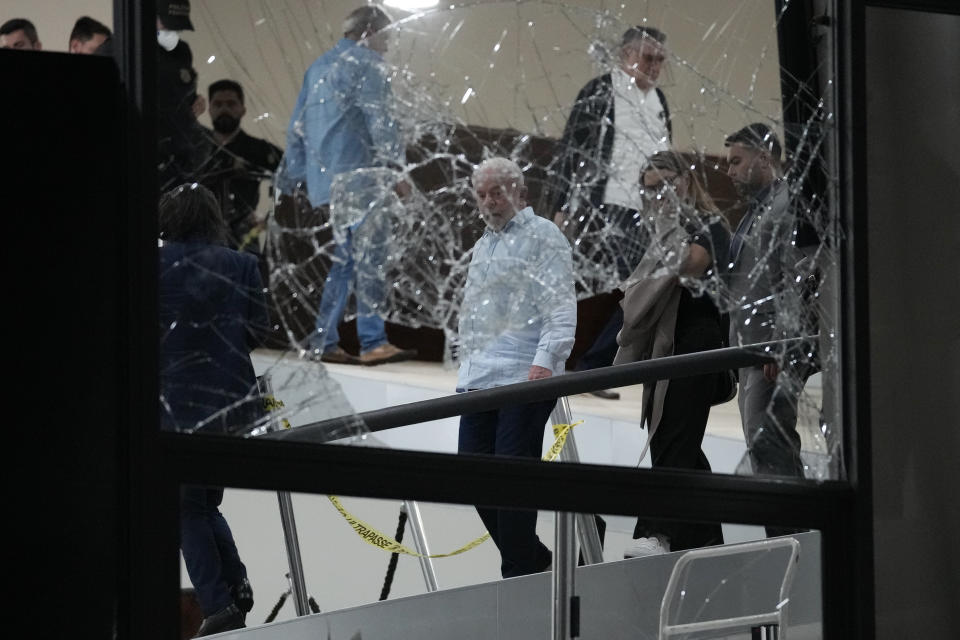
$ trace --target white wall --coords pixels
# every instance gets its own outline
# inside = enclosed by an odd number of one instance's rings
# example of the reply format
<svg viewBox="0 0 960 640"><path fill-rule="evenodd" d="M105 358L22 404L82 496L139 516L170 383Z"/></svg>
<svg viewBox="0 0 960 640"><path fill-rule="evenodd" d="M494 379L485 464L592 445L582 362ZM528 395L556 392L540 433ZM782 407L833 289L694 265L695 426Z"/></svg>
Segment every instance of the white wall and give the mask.
<svg viewBox="0 0 960 640"><path fill-rule="evenodd" d="M756 119L779 118L781 103L773 1L765 0L654 0L624 4L599 0L573 0L566 3L539 2L479 2L466 9L442 10L400 23L387 60L413 74L408 87L438 105L449 101L451 113L470 124L559 135L578 89L598 71L588 50L593 38L602 36L615 41L627 26L645 21L666 31L673 58L661 79L673 110L676 146L721 152L723 136ZM207 0L194 3L193 18L197 31L184 35L193 48L201 89L222 76L241 81L248 93L247 129L280 145L306 67L339 37L341 21L358 2L341 0L306 3L298 0L240 3L230 0ZM462 106L459 102L469 87L477 93ZM405 14L390 10L400 22Z"/></svg>
<svg viewBox="0 0 960 640"><path fill-rule="evenodd" d="M577 90L599 70L588 51L592 40L601 37L614 41L627 26L644 22L665 30L673 57L661 79L674 115L674 145L721 153L723 136L752 120L780 117L779 73L773 0L650 0L628 3L599 0L570 0L565 3L480 1L465 9L440 10L415 20L397 10L388 10L401 23L388 60L412 74L410 86L437 104L449 101L452 114L470 124L559 136ZM306 67L339 37L342 20L358 0L262 0L253 3L234 0L194 0L191 13L197 31L183 35L194 51L201 92L211 82L227 76L242 82L248 95L245 129L282 146L285 129ZM93 17L112 27L112 0L30 0L5 0L0 20L25 16L35 23L46 50L65 51L72 24L81 14ZM469 87L476 93L462 106L459 101Z"/></svg>

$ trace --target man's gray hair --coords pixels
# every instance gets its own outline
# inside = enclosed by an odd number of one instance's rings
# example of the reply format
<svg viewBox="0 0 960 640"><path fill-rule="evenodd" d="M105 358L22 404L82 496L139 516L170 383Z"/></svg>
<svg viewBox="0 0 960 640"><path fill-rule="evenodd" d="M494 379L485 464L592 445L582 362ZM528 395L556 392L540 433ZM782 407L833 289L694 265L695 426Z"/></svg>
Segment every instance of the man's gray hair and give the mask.
<svg viewBox="0 0 960 640"><path fill-rule="evenodd" d="M665 33L656 28L648 26L636 26L628 29L623 35L621 41L621 47L625 47L639 41L646 39L652 40L662 45L665 44L667 37Z"/></svg>
<svg viewBox="0 0 960 640"><path fill-rule="evenodd" d="M493 175L504 182L511 182L518 188L524 186L524 177L521 169L515 162L507 158L501 157L494 157L481 162L475 169L473 173L474 183L476 180L477 176L484 174Z"/></svg>
<svg viewBox="0 0 960 640"><path fill-rule="evenodd" d="M352 11L343 22L343 31L344 35L354 35L358 37L363 35L364 33L371 34L381 30L391 23L391 19L381 8L374 6L362 6Z"/></svg>

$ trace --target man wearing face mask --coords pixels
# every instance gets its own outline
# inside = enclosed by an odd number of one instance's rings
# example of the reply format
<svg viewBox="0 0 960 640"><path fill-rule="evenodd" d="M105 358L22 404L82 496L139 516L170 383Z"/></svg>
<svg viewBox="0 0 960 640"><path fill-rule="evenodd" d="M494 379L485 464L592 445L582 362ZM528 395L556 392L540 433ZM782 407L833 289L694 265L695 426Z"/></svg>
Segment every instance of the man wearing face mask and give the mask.
<svg viewBox="0 0 960 640"><path fill-rule="evenodd" d="M223 79L208 85L209 112L213 129L205 130L208 146L207 154L198 171L198 180L212 191L220 202L222 214L230 229L229 247L254 253L259 253L259 244L255 235L258 223L255 215L260 196L260 181L269 178L280 162L282 151L268 141L251 136L241 129L241 120L246 113L244 91L241 85L233 80Z"/></svg>
<svg viewBox="0 0 960 640"><path fill-rule="evenodd" d="M194 29L190 16L190 6L188 0L157 0L157 121L158 143L158 179L161 192L177 184L193 180L193 175L201 159L203 134L197 122L194 105L199 102L196 89L197 74L192 65L192 53L188 44L180 39L180 32Z"/></svg>

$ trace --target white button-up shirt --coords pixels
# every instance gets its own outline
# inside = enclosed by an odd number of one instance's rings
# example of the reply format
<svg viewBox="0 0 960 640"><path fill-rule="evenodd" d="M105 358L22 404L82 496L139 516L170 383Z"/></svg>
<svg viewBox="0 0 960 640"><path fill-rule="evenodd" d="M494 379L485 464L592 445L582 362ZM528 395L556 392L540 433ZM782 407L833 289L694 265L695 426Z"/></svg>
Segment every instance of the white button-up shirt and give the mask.
<svg viewBox="0 0 960 640"><path fill-rule="evenodd" d="M532 364L547 368L555 375L562 373L574 343L577 310L570 245L554 223L536 215L529 206L520 211L498 232L488 229L473 247L459 319L459 389L480 389L526 381Z"/></svg>
<svg viewBox="0 0 960 640"><path fill-rule="evenodd" d="M614 99L614 138L608 179L603 202L638 210L640 172L646 167L649 157L659 151L670 149L670 143L664 107L654 87L645 92L636 86L633 78L618 67L611 73Z"/></svg>

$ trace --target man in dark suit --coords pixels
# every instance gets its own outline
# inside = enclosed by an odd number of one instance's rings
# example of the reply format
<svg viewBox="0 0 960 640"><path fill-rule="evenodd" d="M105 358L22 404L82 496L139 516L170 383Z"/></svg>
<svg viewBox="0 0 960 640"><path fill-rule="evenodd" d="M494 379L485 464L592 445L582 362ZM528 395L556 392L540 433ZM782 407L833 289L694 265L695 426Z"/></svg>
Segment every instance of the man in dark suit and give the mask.
<svg viewBox="0 0 960 640"><path fill-rule="evenodd" d="M630 274L642 255L646 242L636 215L639 204L639 175L653 154L670 148L672 133L666 96L656 85L666 54L666 35L654 27L629 28L621 39L618 64L611 72L592 79L580 90L568 119L560 145L562 155L551 182L555 221L570 237L575 235L580 238L581 260L585 257L589 264L580 266L581 275L598 281L599 291L611 291ZM617 305L591 347L579 360L575 370L586 370L611 365L617 350L616 336L623 323L622 309ZM592 394L602 398L617 399L620 395L602 389Z"/></svg>
<svg viewBox="0 0 960 640"><path fill-rule="evenodd" d="M802 256L793 242L796 221L789 186L783 177L781 158L782 147L776 134L765 124L753 123L726 137L725 144L728 148L728 174L748 207L731 240L728 285L731 298L730 327L730 345L737 346L799 336L806 332L804 301L794 278ZM792 352L777 354L779 361L740 369L738 399L743 428L754 473L804 477L804 470L800 455L801 440L797 428L797 404L811 366L806 358Z"/></svg>
<svg viewBox="0 0 960 640"><path fill-rule="evenodd" d="M229 247L260 254L260 246L257 237L260 225L255 213L260 199L260 180L271 177L280 162L282 151L270 142L247 134L241 127L241 121L246 112L244 88L235 80L221 79L208 86L209 110L213 131L205 129L207 148L197 176L198 180L213 191L221 205L221 211L230 231Z"/></svg>

